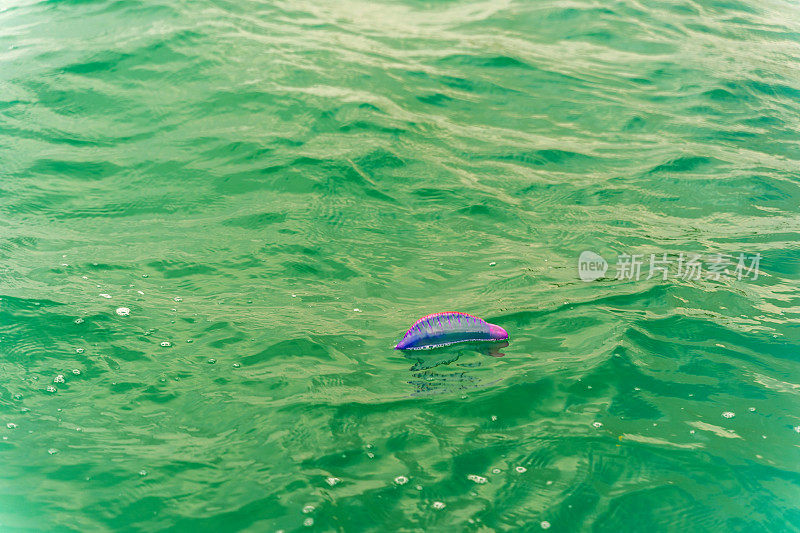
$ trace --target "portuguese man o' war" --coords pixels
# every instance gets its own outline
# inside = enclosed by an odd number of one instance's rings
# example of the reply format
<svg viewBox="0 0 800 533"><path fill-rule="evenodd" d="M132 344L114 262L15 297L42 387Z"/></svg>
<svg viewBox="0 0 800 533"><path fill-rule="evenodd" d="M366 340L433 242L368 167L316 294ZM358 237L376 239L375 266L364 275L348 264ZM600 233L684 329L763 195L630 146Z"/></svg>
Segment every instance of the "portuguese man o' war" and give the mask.
<svg viewBox="0 0 800 533"><path fill-rule="evenodd" d="M462 342L475 341L500 341L508 339L508 333L501 327L487 322L477 317L462 312L442 312L425 316L415 322L394 348L398 350L407 350L430 349Z"/></svg>

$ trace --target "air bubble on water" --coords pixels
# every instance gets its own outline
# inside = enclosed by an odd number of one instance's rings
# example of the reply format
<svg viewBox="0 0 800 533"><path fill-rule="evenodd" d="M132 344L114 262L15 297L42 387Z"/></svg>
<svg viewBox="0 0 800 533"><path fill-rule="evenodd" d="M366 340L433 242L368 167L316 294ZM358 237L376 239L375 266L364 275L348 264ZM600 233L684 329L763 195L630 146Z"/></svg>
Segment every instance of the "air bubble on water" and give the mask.
<svg viewBox="0 0 800 533"><path fill-rule="evenodd" d="M75 352L79 354L84 353L85 349L83 348L76 348Z"/></svg>
<svg viewBox="0 0 800 533"><path fill-rule="evenodd" d="M735 415L735 413L728 411L724 412L723 411L722 416L725 418L733 418Z"/></svg>
<svg viewBox="0 0 800 533"><path fill-rule="evenodd" d="M639 391L642 390L638 387L634 387L634 391Z"/></svg>
<svg viewBox="0 0 800 533"><path fill-rule="evenodd" d="M597 421L592 423L593 427L598 428L602 427L603 424L601 422Z"/></svg>
<svg viewBox="0 0 800 533"><path fill-rule="evenodd" d="M48 454L53 455L59 452L58 451L58 450L54 448L50 448L49 450L48 448Z"/></svg>
<svg viewBox="0 0 800 533"><path fill-rule="evenodd" d="M756 410L756 408L754 407L750 407L748 410L751 412L755 412Z"/></svg>
<svg viewBox="0 0 800 533"><path fill-rule="evenodd" d="M548 521L542 521L540 524L541 528L544 529L549 529L551 525Z"/></svg>
<svg viewBox="0 0 800 533"><path fill-rule="evenodd" d="M159 344L163 347L170 347L171 345L172 344L168 341L164 341Z"/></svg>
<svg viewBox="0 0 800 533"><path fill-rule="evenodd" d="M432 505L433 508L439 510L444 509L446 505L445 504L444 502L438 501L434 501Z"/></svg>
<svg viewBox="0 0 800 533"><path fill-rule="evenodd" d="M394 480L395 483L399 485L403 485L407 483L408 482L408 478L404 476L400 475L401 476L397 476Z"/></svg>
<svg viewBox="0 0 800 533"><path fill-rule="evenodd" d="M311 517L309 517L305 519L303 523L304 526L309 527L313 526L314 523L314 519Z"/></svg>
<svg viewBox="0 0 800 533"><path fill-rule="evenodd" d="M212 358L209 358L207 362L210 364L214 364L216 363L216 359Z"/></svg>
<svg viewBox="0 0 800 533"><path fill-rule="evenodd" d="M112 298L112 296L106 293L101 293L100 296L104 298L108 299Z"/></svg>
<svg viewBox="0 0 800 533"><path fill-rule="evenodd" d="M147 471L145 470L141 470L137 473L141 476L145 476L147 475Z"/></svg>
<svg viewBox="0 0 800 533"><path fill-rule="evenodd" d="M690 433L691 434L695 434L695 430L690 430L689 434Z"/></svg>
<svg viewBox="0 0 800 533"><path fill-rule="evenodd" d="M84 322L84 319L80 318L76 318L74 322L77 324L80 324Z"/></svg>
<svg viewBox="0 0 800 533"><path fill-rule="evenodd" d="M46 387L46 391L50 393L55 393L57 390L55 386L50 385Z"/></svg>
<svg viewBox="0 0 800 533"><path fill-rule="evenodd" d="M304 514L308 514L313 512L315 509L316 508L312 505L307 505L303 507L302 511Z"/></svg>
<svg viewBox="0 0 800 533"><path fill-rule="evenodd" d="M120 316L129 316L131 311L130 308L124 307L120 307L116 309L116 314Z"/></svg>
<svg viewBox="0 0 800 533"><path fill-rule="evenodd" d="M494 468L492 471L492 473L496 474L500 474L501 473L501 469L497 468Z"/></svg>
<svg viewBox="0 0 800 533"><path fill-rule="evenodd" d="M6 424L6 425L8 429L15 429L18 427L17 424L13 423L14 422L10 422Z"/></svg>
<svg viewBox="0 0 800 533"><path fill-rule="evenodd" d="M341 482L341 479L336 477L329 477L325 480L328 485L332 487Z"/></svg>
<svg viewBox="0 0 800 533"><path fill-rule="evenodd" d="M515 468L516 472L521 473L525 473L527 470L528 469L522 466L518 466L516 467Z"/></svg>
<svg viewBox="0 0 800 533"><path fill-rule="evenodd" d="M478 484L483 484L487 482L487 478L478 475L472 474L471 474L467 476L468 479Z"/></svg>
<svg viewBox="0 0 800 533"><path fill-rule="evenodd" d="M65 379L63 375L62 374L58 374L54 379L54 383L65 383Z"/></svg>
<svg viewBox="0 0 800 533"><path fill-rule="evenodd" d="M78 369L73 369L72 372L74 375L80 375L81 373L82 372Z"/></svg>
<svg viewBox="0 0 800 533"><path fill-rule="evenodd" d="M180 297L175 297L172 299L176 302L181 302L182 300L182 298Z"/></svg>
<svg viewBox="0 0 800 533"><path fill-rule="evenodd" d="M416 484L415 489L419 491L423 490L423 487L421 485L417 485Z"/></svg>
<svg viewBox="0 0 800 533"><path fill-rule="evenodd" d="M547 480L546 482L546 486L547 484L548 486L553 484L553 481L551 480Z"/></svg>

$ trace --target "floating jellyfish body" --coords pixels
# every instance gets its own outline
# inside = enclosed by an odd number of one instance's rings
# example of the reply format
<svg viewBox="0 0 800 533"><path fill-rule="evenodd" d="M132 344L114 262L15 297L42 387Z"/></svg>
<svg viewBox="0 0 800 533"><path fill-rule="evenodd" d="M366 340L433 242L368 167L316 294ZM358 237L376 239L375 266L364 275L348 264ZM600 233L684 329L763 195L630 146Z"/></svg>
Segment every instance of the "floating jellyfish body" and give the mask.
<svg viewBox="0 0 800 533"><path fill-rule="evenodd" d="M444 312L428 315L416 321L397 344L394 349L401 350L428 349L435 348L461 342L476 341L500 341L508 339L508 333L501 327L487 322L477 317L462 312Z"/></svg>

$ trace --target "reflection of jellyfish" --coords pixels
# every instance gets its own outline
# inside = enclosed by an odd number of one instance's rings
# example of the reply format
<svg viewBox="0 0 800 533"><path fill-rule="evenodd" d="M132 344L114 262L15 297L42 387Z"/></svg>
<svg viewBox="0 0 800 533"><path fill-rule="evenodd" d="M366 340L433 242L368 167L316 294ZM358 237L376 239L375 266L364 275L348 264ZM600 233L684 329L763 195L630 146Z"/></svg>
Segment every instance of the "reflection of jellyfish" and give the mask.
<svg viewBox="0 0 800 533"><path fill-rule="evenodd" d="M461 343L457 346L450 346L428 350L403 351L405 359L413 360L414 364L410 367L413 379L408 382L414 387L413 395L432 394L440 394L478 388L491 384L483 382L475 373L468 370L482 367L483 361L465 362L456 364L457 368L449 366L457 361L466 353L473 352L494 357L500 357L505 356L499 350L509 345L507 341L489 344L483 343ZM440 366L444 367L436 371L432 369Z"/></svg>

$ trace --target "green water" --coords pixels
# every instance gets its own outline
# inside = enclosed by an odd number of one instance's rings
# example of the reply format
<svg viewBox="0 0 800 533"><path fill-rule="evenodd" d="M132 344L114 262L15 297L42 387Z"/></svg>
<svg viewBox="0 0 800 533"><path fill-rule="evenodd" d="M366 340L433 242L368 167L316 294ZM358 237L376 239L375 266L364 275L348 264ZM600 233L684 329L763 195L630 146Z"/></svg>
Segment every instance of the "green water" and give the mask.
<svg viewBox="0 0 800 533"><path fill-rule="evenodd" d="M797 293L800 270L800 8L794 2L766 0L665 1L278 1L0 1L0 523L1 531L541 531L747 531L797 531L800 527L800 304ZM473 345L407 356L391 349L416 318L447 309L468 312L508 329L511 339L501 358ZM647 279L649 254L762 254L758 279ZM578 255L592 249L610 262L607 277L587 284L578 278ZM642 279L613 279L617 254L643 255Z"/></svg>

